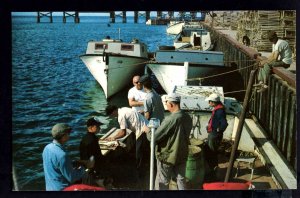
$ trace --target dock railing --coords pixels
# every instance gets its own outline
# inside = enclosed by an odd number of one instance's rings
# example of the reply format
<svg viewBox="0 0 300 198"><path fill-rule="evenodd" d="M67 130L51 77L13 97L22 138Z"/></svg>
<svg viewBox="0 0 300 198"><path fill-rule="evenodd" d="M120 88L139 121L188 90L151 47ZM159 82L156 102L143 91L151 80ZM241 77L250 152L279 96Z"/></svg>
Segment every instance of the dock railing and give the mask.
<svg viewBox="0 0 300 198"><path fill-rule="evenodd" d="M268 80L268 89L264 92L258 93L254 91L249 106L249 111L257 120L257 121L264 130L269 138L276 144L282 155L293 169L297 170L297 155L296 124L297 120L296 113L297 109L296 104L296 75L293 73L283 68L279 67L280 68L273 68L273 71ZM223 33L219 30L214 28L209 25L204 23L203 25L211 32L212 40L216 40L215 46L215 50L224 52L224 60L227 67L235 61L243 80L243 87L246 89L251 70L255 67L258 60L265 58L260 56L259 52L240 43L228 35Z"/></svg>

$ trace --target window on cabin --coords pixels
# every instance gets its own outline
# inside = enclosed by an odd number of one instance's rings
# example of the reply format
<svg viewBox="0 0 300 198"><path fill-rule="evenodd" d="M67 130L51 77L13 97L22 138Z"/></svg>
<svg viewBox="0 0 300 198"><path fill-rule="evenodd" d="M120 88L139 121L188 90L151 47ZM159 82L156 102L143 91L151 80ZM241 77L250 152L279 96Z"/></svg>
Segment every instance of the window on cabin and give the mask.
<svg viewBox="0 0 300 198"><path fill-rule="evenodd" d="M102 50L104 47L104 45L105 45L105 50L106 48L107 50L108 45L102 44L98 43L96 43L95 46L95 50Z"/></svg>
<svg viewBox="0 0 300 198"><path fill-rule="evenodd" d="M134 45L128 45L122 44L121 46L121 50L126 51L134 51Z"/></svg>

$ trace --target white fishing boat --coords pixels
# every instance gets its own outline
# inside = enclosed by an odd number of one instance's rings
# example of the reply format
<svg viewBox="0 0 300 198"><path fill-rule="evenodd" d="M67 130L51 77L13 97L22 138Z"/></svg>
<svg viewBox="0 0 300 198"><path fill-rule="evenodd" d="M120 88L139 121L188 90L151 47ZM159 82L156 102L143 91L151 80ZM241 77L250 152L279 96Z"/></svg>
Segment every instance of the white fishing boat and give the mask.
<svg viewBox="0 0 300 198"><path fill-rule="evenodd" d="M213 48L213 44L212 44L210 32L205 29L198 23L199 24L188 24L183 26L182 31L178 34L177 35L174 40L174 45L176 49L180 49L189 48L207 51L207 50L211 50Z"/></svg>
<svg viewBox="0 0 300 198"><path fill-rule="evenodd" d="M166 30L167 34L172 34L176 35L180 33L182 30L183 25L184 27L185 22L183 21L170 21L170 24L168 25Z"/></svg>
<svg viewBox="0 0 300 198"><path fill-rule="evenodd" d="M221 52L206 51L196 50L174 50L174 46L161 46L160 50L156 51L154 56L154 60L148 62L145 71L149 73L153 73L162 87L166 93L172 93L175 86L190 85L196 85L192 83L197 82L199 86L199 81L185 81L188 79L205 77L225 70L224 61L224 54Z"/></svg>
<svg viewBox="0 0 300 198"><path fill-rule="evenodd" d="M101 40L103 41L89 41L87 47L86 54L80 56L81 60L82 60L98 83L100 84L105 94L106 98L109 98L127 86L131 85L131 79L133 75L138 74L143 74L145 64L148 60L148 56L147 45L143 43L138 41L137 39L133 39L132 42L123 42L120 40L106 39Z"/></svg>

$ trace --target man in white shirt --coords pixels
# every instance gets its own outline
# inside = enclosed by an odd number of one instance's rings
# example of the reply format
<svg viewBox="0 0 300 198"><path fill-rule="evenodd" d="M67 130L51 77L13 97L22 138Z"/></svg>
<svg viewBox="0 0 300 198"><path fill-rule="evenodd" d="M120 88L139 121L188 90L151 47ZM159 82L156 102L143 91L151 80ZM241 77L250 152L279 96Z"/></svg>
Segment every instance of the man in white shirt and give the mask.
<svg viewBox="0 0 300 198"><path fill-rule="evenodd" d="M109 116L117 118L120 126L120 130L118 132L114 137L110 137L105 140L112 141L124 137L126 134L126 129L130 129L134 134L135 132L136 140L136 167L138 179L145 177L144 167L146 162L150 155L150 144L148 140L144 131L145 126L148 124L148 121L143 115L132 109L127 107L118 108L117 106L113 105L108 105L106 108L106 115Z"/></svg>
<svg viewBox="0 0 300 198"><path fill-rule="evenodd" d="M281 67L288 68L292 62L292 52L288 42L284 40L278 38L276 32L272 31L268 31L268 37L269 41L273 43L272 48L272 54L266 60L262 60L259 65L260 67L259 74L258 72L258 77L259 85L262 85L260 90L259 91L259 92L264 91L268 86L266 85L270 72L271 74L272 67Z"/></svg>
<svg viewBox="0 0 300 198"><path fill-rule="evenodd" d="M146 94L146 93L143 88L143 84L139 82L140 78L138 75L133 77L133 81L132 81L134 86L128 91L128 98L129 106L131 106L133 110L134 110L138 112L143 114L143 107L144 103L143 102L145 98Z"/></svg>

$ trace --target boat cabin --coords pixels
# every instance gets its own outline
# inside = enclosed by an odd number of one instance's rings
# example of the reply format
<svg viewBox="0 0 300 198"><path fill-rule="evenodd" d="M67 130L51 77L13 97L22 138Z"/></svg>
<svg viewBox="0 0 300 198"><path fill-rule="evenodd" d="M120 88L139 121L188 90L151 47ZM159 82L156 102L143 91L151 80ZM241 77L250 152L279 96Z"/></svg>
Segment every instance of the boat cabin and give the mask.
<svg viewBox="0 0 300 198"><path fill-rule="evenodd" d="M148 56L147 49L147 45L143 43L139 42L139 40L135 39L133 39L130 43L124 42L121 41L123 40L106 39L101 40L103 41L90 41L88 42L88 46L86 52L86 54L97 54L101 55L104 53L110 53L127 55L129 56L146 57Z"/></svg>
<svg viewBox="0 0 300 198"><path fill-rule="evenodd" d="M192 28L186 27L188 28L184 28L181 33L177 35L174 41L174 44L175 48L182 48L191 47L195 49L204 50L210 50L212 47L211 37L209 32L205 29L201 28Z"/></svg>

